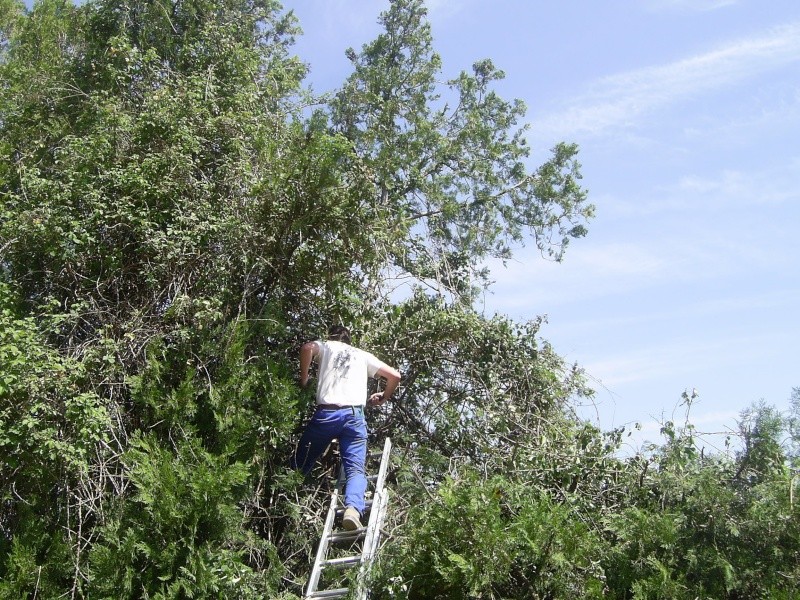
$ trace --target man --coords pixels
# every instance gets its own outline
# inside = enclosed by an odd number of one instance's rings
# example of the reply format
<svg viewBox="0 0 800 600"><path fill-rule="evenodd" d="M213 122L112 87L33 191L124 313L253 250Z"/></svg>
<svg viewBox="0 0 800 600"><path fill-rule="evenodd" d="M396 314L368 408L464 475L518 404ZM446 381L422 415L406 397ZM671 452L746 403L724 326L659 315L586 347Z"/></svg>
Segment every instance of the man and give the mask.
<svg viewBox="0 0 800 600"><path fill-rule="evenodd" d="M316 394L316 409L302 436L292 463L293 468L299 469L306 475L311 471L315 463L333 439L338 438L346 478L345 509L342 525L345 530L353 530L361 527L361 518L364 512L367 481L365 468L367 444L367 430L364 412L368 377L382 377L386 379L385 391L372 394L368 402L370 406L379 406L391 398L400 380L400 373L370 353L350 345L350 333L346 327L335 326L330 329L327 341L314 341L304 344L300 351L300 384L305 389L309 380L309 369L314 358L318 364L318 378Z"/></svg>

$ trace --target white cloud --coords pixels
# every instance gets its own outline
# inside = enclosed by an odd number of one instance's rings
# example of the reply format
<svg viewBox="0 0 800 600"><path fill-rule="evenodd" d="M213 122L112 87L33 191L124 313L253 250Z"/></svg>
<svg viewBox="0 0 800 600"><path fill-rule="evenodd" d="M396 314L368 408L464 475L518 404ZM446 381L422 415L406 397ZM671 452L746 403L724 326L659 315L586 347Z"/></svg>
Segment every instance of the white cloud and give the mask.
<svg viewBox="0 0 800 600"><path fill-rule="evenodd" d="M650 0L647 4L649 10L660 11L703 12L708 12L732 6L738 3L738 0Z"/></svg>
<svg viewBox="0 0 800 600"><path fill-rule="evenodd" d="M732 423L740 417L740 411L728 410L730 411L714 411L701 413L697 416L690 419L692 423L699 427L710 425L717 425L723 422L728 422Z"/></svg>
<svg viewBox="0 0 800 600"><path fill-rule="evenodd" d="M509 261L505 267L498 261L488 263L495 283L492 287L494 294L487 297L487 303L502 312L517 314L526 307L529 313L538 314L548 306L585 301L589 299L610 296L621 296L632 291L666 283L677 285L703 277L709 272L721 273L737 263L743 250L730 242L727 236L714 237L709 234L701 238L693 236L692 232L680 233L664 231L662 237L628 241L574 245L563 264L544 261L536 255L528 260L523 260L527 252L519 251L520 260Z"/></svg>
<svg viewBox="0 0 800 600"><path fill-rule="evenodd" d="M361 39L370 40L382 30L377 24L380 15L391 8L388 0L377 2L373 0L305 0L305 3L293 2L289 4L301 4L294 7L295 11L313 14L323 25L324 36L341 42L343 48L349 45L359 48L360 44L353 41ZM425 4L428 10L429 19L441 21L457 14L468 8L476 0L427 0Z"/></svg>
<svg viewBox="0 0 800 600"><path fill-rule="evenodd" d="M749 374L741 369L760 369L786 358L780 350L793 340L792 331L745 331L739 334L693 335L691 331L686 331L683 336L656 340L651 344L627 349L622 352L613 353L609 350L602 350L602 358L589 356L582 364L586 371L605 387L627 394L642 387L634 384L671 381L685 381L689 386L697 385L701 400L717 403L722 399L719 393L704 393L704 382L709 381L712 373L727 373L730 381L747 382ZM659 329L664 337L670 333ZM631 396L626 401L636 401Z"/></svg>
<svg viewBox="0 0 800 600"><path fill-rule="evenodd" d="M658 343L615 355L610 355L598 360L589 360L583 365L586 371L608 388L617 388L628 384L662 379L668 376L672 378L696 374L700 365L709 368L716 361L726 362L737 358L731 348L741 348L745 344L753 344L753 339L748 337L697 341L688 339L682 339L667 343Z"/></svg>
<svg viewBox="0 0 800 600"><path fill-rule="evenodd" d="M782 205L794 205L800 203L800 192L796 184L800 175L800 162L797 157L785 157L782 162L760 170L746 171L734 169L726 169L718 173L701 175L697 174L684 175L671 184L661 186L643 197L627 198L606 196L594 202L611 216L626 218L685 213L690 214L696 219L700 214L719 215L721 211L728 211L753 207L767 208Z"/></svg>
<svg viewBox="0 0 800 600"><path fill-rule="evenodd" d="M758 173L747 173L735 170L726 170L715 177L705 177L697 175L689 175L682 178L671 192L676 198L693 199L700 197L706 199L705 208L717 209L721 207L731 207L737 205L774 205L800 199L800 192L789 180L790 172L776 168L771 168Z"/></svg>
<svg viewBox="0 0 800 600"><path fill-rule="evenodd" d="M707 119L698 123L688 124L680 131L692 148L711 140L721 147L739 146L743 147L751 145L754 139L762 139L768 135L797 129L800 119L800 87L795 77L772 81L755 87L746 95L737 95L738 100L743 102L745 111L726 113L723 119Z"/></svg>
<svg viewBox="0 0 800 600"><path fill-rule="evenodd" d="M690 319L696 320L712 317L730 316L733 320L737 314L751 314L755 311L761 312L770 311L790 311L800 304L800 288L790 288L751 293L746 289L742 290L742 295L694 299L685 303L651 307L643 312L632 312L616 313L611 316L584 318L551 325L551 329L555 329L562 335L574 338L579 335L591 336L609 331L623 331L646 324L659 324L667 322L681 322Z"/></svg>
<svg viewBox="0 0 800 600"><path fill-rule="evenodd" d="M659 348L652 348L645 350L639 350L634 354L617 356L586 363L583 367L604 385L612 388L626 384L659 378L668 373L676 375L674 360L674 350Z"/></svg>
<svg viewBox="0 0 800 600"><path fill-rule="evenodd" d="M431 18L434 18L438 21L452 16L464 10L473 0L427 0L425 3L428 9L428 12Z"/></svg>
<svg viewBox="0 0 800 600"><path fill-rule="evenodd" d="M327 45L335 45L341 55L348 45L360 48L360 39L366 40L371 39L373 32L378 30L377 20L380 13L388 7L388 3L377 3L372 0L308 0L304 3L293 2L286 8L291 8L299 15L301 27L307 22L314 22L317 26L314 32L317 36L322 35Z"/></svg>
<svg viewBox="0 0 800 600"><path fill-rule="evenodd" d="M697 426L698 431L722 431L725 422L729 427L742 408L764 391L764 387L753 385L748 370L763 368L777 356L764 356L761 349L784 345L792 336L787 334L757 333L694 340L687 337L628 350L600 358L587 360L581 363L597 392L596 403L605 428L633 421L641 422L669 420L682 423L686 418L687 407L681 398L681 390L696 387L699 395L690 408L689 421ZM725 377L727 382L720 385L719 376Z"/></svg>
<svg viewBox="0 0 800 600"><path fill-rule="evenodd" d="M592 89L569 104L566 109L538 118L533 125L538 134L560 139L573 138L578 134L596 135L609 129L634 125L644 116L651 112L697 94L708 92L745 81L766 71L800 61L800 22L794 22L771 30L759 36L739 40L712 51L668 64L655 66L610 76L598 81Z"/></svg>

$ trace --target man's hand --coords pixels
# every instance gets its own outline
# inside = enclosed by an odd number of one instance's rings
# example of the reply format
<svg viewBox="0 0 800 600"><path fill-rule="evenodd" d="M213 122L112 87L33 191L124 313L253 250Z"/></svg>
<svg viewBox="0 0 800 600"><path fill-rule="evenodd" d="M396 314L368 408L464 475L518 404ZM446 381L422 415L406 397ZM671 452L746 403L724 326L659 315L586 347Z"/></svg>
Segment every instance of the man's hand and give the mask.
<svg viewBox="0 0 800 600"><path fill-rule="evenodd" d="M393 368L388 366L383 366L377 370L377 375L386 379L386 383L383 392L379 392L371 395L368 401L368 406L378 406L391 399L400 381L400 372Z"/></svg>
<svg viewBox="0 0 800 600"><path fill-rule="evenodd" d="M368 400L368 406L379 406L386 402L387 399L382 391L371 395Z"/></svg>

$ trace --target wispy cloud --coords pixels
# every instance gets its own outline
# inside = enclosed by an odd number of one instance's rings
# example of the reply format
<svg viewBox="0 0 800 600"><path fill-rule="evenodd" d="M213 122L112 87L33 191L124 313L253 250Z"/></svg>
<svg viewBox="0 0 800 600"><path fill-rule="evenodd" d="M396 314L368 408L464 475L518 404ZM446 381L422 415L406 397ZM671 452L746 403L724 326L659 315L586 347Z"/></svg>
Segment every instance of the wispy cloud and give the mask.
<svg viewBox="0 0 800 600"><path fill-rule="evenodd" d="M729 318L732 322L743 319L743 315L769 311L784 313L792 310L800 304L800 287L755 292L745 289L741 295L733 296L722 295L713 297L694 299L685 303L673 303L663 306L646 306L644 310L619 312L601 315L591 315L550 324L548 330L566 338L573 339L583 336L589 338L606 335L610 331L625 331L643 326L658 327L668 326L672 323L713 318Z"/></svg>
<svg viewBox="0 0 800 600"><path fill-rule="evenodd" d="M625 302L634 293L653 293L660 289L663 293L680 294L680 290L745 277L755 282L759 274L784 269L789 273L796 273L794 254L780 251L787 246L783 238L793 235L790 227L764 226L717 228L711 220L692 222L690 217L684 227L665 221L664 228L644 230L639 238L616 242L599 242L574 246L563 263L550 263L542 260L528 249L517 252L518 260L510 261L504 266L498 261L488 262L494 283L485 303L494 310L513 315L537 315L591 301L604 300ZM796 285L786 287L776 293L795 293ZM781 295L777 297L760 301L781 301ZM681 301L677 304L688 310L686 302Z"/></svg>
<svg viewBox="0 0 800 600"><path fill-rule="evenodd" d="M600 80L585 94L569 104L565 109L539 118L533 125L538 134L553 134L557 137L598 134L609 129L634 125L645 115L689 97L743 82L763 72L800 61L800 22L794 22L771 30L759 36L741 39L712 51L664 65L655 66L610 76Z"/></svg>
<svg viewBox="0 0 800 600"><path fill-rule="evenodd" d="M584 368L606 386L619 389L624 385L640 382L682 379L690 385L697 385L702 399L704 392L702 383L711 371L727 372L732 379L747 377L739 370L744 366L753 367L753 360L768 363L781 354L777 349L791 340L793 336L792 332L782 331L769 331L710 336L696 336L688 332L683 336L667 340L656 340L652 343L613 354L604 352L602 358L589 359L584 362ZM760 356L754 359L752 355L755 348Z"/></svg>
<svg viewBox="0 0 800 600"><path fill-rule="evenodd" d="M711 353L724 350L727 346L719 342L715 344L685 343L639 348L634 352L610 357L595 361L590 361L583 365L584 369L603 385L613 389L618 389L625 385L663 379L668 376L672 378L689 377L697 370L697 365ZM675 393L676 401L679 395L676 390L671 390Z"/></svg>
<svg viewBox="0 0 800 600"><path fill-rule="evenodd" d="M738 3L738 0L649 0L645 5L651 10L660 12L664 11L701 12L708 12L732 6Z"/></svg>
<svg viewBox="0 0 800 600"><path fill-rule="evenodd" d="M716 238L709 235L699 238L690 233L671 232L669 236L620 242L595 243L591 245L576 245L563 263L550 263L535 256L526 258L526 252L517 252L521 260L510 261L505 267L498 261L490 261L488 266L491 270L495 297L487 301L502 312L517 314L525 310L538 314L549 306L585 301L589 298L620 297L633 291L667 283L678 286L702 277L709 272L721 273L737 265L742 249L730 248L726 237ZM719 245L725 245L725 252L721 254Z"/></svg>
<svg viewBox="0 0 800 600"><path fill-rule="evenodd" d="M450 17L462 11L475 0L427 0L425 3L428 9L429 15L439 20Z"/></svg>
<svg viewBox="0 0 800 600"><path fill-rule="evenodd" d="M786 157L786 159L759 170L746 171L734 169L726 169L716 173L683 175L675 182L660 186L646 195L633 198L607 196L595 202L613 217L634 218L690 211L696 218L700 214L719 214L720 209L728 211L756 206L767 208L780 205L795 205L800 203L800 192L796 184L800 176L800 161L795 157Z"/></svg>
<svg viewBox="0 0 800 600"><path fill-rule="evenodd" d="M517 252L521 260L513 260L504 265L498 261L488 261L494 283L492 287L494 297L487 298L487 302L500 311L513 314L527 311L537 315L544 307L561 302L571 302L578 298L610 295L624 291L632 285L639 286L646 280L650 281L668 268L667 260L658 256L645 246L638 244L621 242L602 245L596 244L590 248L576 246L565 263L555 263L541 260L538 256L526 257L527 252Z"/></svg>
<svg viewBox="0 0 800 600"><path fill-rule="evenodd" d="M798 170L795 166L788 169L781 165L756 173L747 173L735 170L725 170L716 177L705 177L698 175L691 175L681 178L674 190L674 195L683 198L693 198L702 197L711 199L713 208L718 209L721 203L728 207L735 205L771 205L800 200L800 193L796 186Z"/></svg>
<svg viewBox="0 0 800 600"><path fill-rule="evenodd" d="M313 12L324 26L322 32L327 37L341 41L343 48L348 44L353 46L353 41L361 38L370 39L381 30L376 24L381 14L390 8L389 2L385 0L380 2L373 0L305 0L305 6L302 12ZM427 0L425 4L430 18L438 22L456 15L469 7L475 0ZM364 38L363 31L369 32L368 36Z"/></svg>
<svg viewBox="0 0 800 600"><path fill-rule="evenodd" d="M302 27L306 20L304 16L309 15L307 21L315 23L315 29L311 32L317 37L321 36L327 45L335 42L338 52L342 53L349 44L360 48L360 39L370 39L374 32L378 30L377 21L380 12L386 8L382 3L376 3L372 0L308 0L304 3L292 2L301 5L293 7L300 18Z"/></svg>

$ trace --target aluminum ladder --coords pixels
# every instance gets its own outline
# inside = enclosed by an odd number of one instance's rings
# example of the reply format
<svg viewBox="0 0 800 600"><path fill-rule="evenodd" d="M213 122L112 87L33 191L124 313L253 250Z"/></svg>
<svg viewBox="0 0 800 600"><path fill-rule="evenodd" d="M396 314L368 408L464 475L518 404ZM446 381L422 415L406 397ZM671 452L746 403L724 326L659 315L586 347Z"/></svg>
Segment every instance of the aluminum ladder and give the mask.
<svg viewBox="0 0 800 600"><path fill-rule="evenodd" d="M391 440L386 438L382 453L368 453L366 464L368 485L373 491L372 498L366 501L365 513L369 514L367 526L352 531L334 530L334 525L340 521L345 509L343 505L344 491L344 474L342 469L335 489L331 495L331 499L319 545L304 597L304 600L343 598L351 593L350 587L333 587L320 589L324 573L357 568L355 593L352 597L358 600L366 600L367 596L366 579L370 565L379 547L382 526L386 513L388 497L384 486L390 460ZM330 550L341 545L349 546L349 553L329 559ZM380 456L380 464L377 474L370 475L369 464Z"/></svg>

